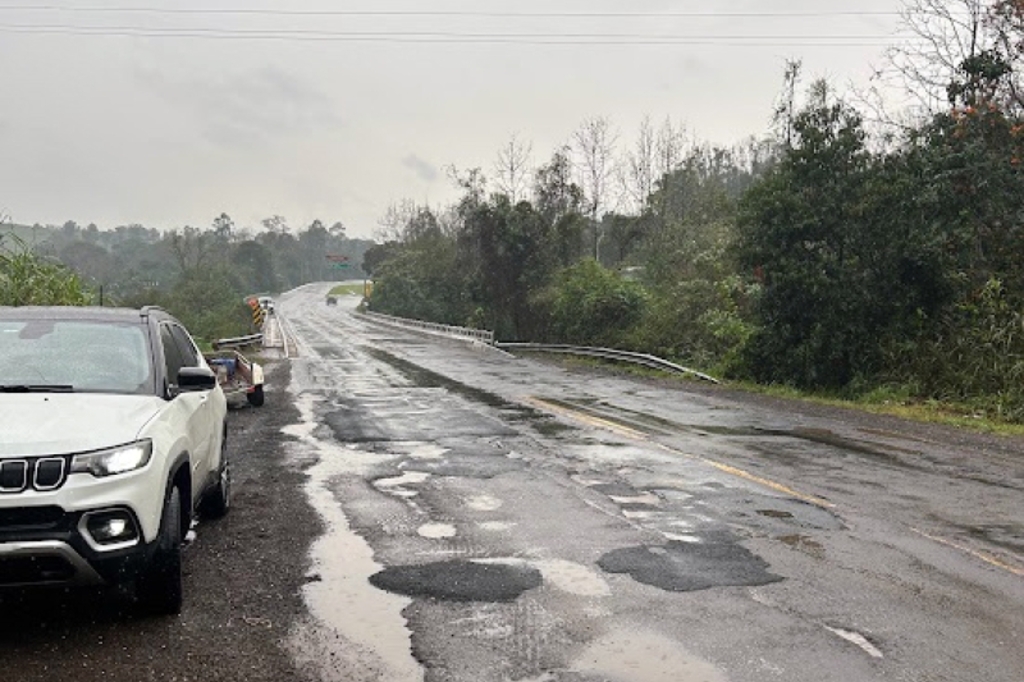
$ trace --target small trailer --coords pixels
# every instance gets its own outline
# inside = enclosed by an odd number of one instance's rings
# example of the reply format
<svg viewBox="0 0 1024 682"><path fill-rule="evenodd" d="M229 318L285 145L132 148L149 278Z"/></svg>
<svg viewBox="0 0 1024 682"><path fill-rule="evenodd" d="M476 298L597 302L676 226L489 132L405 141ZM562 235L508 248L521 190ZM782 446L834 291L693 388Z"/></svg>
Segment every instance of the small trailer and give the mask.
<svg viewBox="0 0 1024 682"><path fill-rule="evenodd" d="M251 361L235 347L242 339L223 339L213 343L214 351L204 354L205 359L217 376L219 384L229 400L237 396L244 395L249 405L256 407L264 405L264 371L258 363ZM246 342L251 343L254 337L242 337Z"/></svg>

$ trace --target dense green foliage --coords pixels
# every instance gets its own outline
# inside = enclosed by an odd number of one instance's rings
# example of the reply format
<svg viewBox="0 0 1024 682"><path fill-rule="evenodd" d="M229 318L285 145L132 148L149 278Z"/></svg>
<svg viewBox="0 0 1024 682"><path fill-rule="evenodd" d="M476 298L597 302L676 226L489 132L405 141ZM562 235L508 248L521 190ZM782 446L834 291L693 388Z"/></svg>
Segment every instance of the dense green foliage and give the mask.
<svg viewBox="0 0 1024 682"><path fill-rule="evenodd" d="M20 239L13 238L10 244L0 241L0 305L9 306L44 305L85 305L88 301L88 296L78 276L72 271L58 263L50 262L32 253Z"/></svg>
<svg viewBox="0 0 1024 682"><path fill-rule="evenodd" d="M838 98L823 81L813 84L802 102L796 90L799 66L789 66L776 140L751 141L736 148L672 147L672 133L655 137L646 122L634 151L621 156L627 212L600 211L594 169L606 167L608 159L593 159L595 146L560 151L535 173L532 197L514 202L503 192L488 194L479 171L462 178L463 200L440 215L421 208L389 242L372 253L376 289L370 304L384 312L494 329L500 339L613 345L657 354L730 376L844 395L875 394L960 403L1011 420L1024 421L1024 100L1020 77L1024 62L1024 4L1003 0L993 2L972 52L950 58L958 47L936 38L933 66L950 67L943 91L923 93L921 99L946 99L949 104L883 138L872 137L859 109ZM434 220L432 230L418 229L426 212ZM505 176L498 187L515 185Z"/></svg>
<svg viewBox="0 0 1024 682"><path fill-rule="evenodd" d="M286 290L307 282L362 278L360 263L371 241L347 239L340 222L328 229L319 220L294 234L279 216L264 221L266 229L256 233L236 229L229 216L221 214L205 229L187 227L165 233L135 224L102 231L94 225L83 228L70 220L61 227L0 225L0 243L29 245L0 252L0 298L11 303L123 305L127 306L160 305L176 315L198 338L210 339L251 333L252 327L251 311L244 301L247 296ZM347 268L337 268L327 256L348 257Z"/></svg>

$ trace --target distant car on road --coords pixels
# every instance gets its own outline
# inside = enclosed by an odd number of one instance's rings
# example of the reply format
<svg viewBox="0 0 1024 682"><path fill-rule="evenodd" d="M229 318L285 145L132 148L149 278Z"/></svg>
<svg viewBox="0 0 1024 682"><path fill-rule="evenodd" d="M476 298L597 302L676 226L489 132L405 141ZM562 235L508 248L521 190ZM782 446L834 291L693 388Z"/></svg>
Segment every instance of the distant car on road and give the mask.
<svg viewBox="0 0 1024 682"><path fill-rule="evenodd" d="M195 510L214 517L227 513L230 497L230 471L226 454L226 400L215 375L182 324L160 308L126 309L49 307L0 308L0 589L48 586L123 584L133 587L138 604L151 613L179 613L182 603L181 546Z"/></svg>
<svg viewBox="0 0 1024 682"><path fill-rule="evenodd" d="M337 304L337 299L334 295L329 295L326 299L326 304L332 306Z"/></svg>

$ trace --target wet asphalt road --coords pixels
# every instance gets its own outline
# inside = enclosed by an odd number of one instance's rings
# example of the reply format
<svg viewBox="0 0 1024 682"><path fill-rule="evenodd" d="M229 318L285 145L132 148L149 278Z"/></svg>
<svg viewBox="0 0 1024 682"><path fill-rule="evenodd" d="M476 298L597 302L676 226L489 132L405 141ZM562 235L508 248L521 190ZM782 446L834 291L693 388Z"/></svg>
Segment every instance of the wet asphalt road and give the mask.
<svg viewBox="0 0 1024 682"><path fill-rule="evenodd" d="M367 323L351 313L355 299L324 305L325 286L313 285L281 297L277 305L291 358L272 365L267 407L233 412L231 449L239 472L236 505L226 520L201 526L186 555L187 607L180 619L137 619L89 595L0 603L0 667L6 679L378 680L579 682L614 681L1024 680L1024 442L730 392L718 387L556 366Z"/></svg>
<svg viewBox="0 0 1024 682"><path fill-rule="evenodd" d="M311 483L316 505L334 532L313 553L321 580L304 592L318 621L314 632L360 654L334 656L321 670L328 679L525 680L1001 680L1020 682L1024 672L1024 443L837 410L752 397L708 386L575 371L367 323L351 314L354 301L326 307L321 286L284 297L280 308L297 345L292 384L302 416L302 449L319 451ZM368 545L373 552L350 564L338 559Z"/></svg>

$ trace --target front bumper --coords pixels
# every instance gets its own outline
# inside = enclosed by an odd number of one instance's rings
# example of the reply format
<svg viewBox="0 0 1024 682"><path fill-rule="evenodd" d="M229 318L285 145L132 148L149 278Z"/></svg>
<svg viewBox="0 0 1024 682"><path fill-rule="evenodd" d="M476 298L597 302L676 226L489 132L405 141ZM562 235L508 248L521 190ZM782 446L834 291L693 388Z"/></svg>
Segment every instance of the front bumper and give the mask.
<svg viewBox="0 0 1024 682"><path fill-rule="evenodd" d="M146 544L141 537L131 545L105 551L84 535L82 519L91 512L68 513L50 507L45 515L34 509L0 510L8 513L0 515L0 588L36 586L114 585L133 579L144 569L153 554L155 543ZM132 520L138 528L138 519Z"/></svg>

